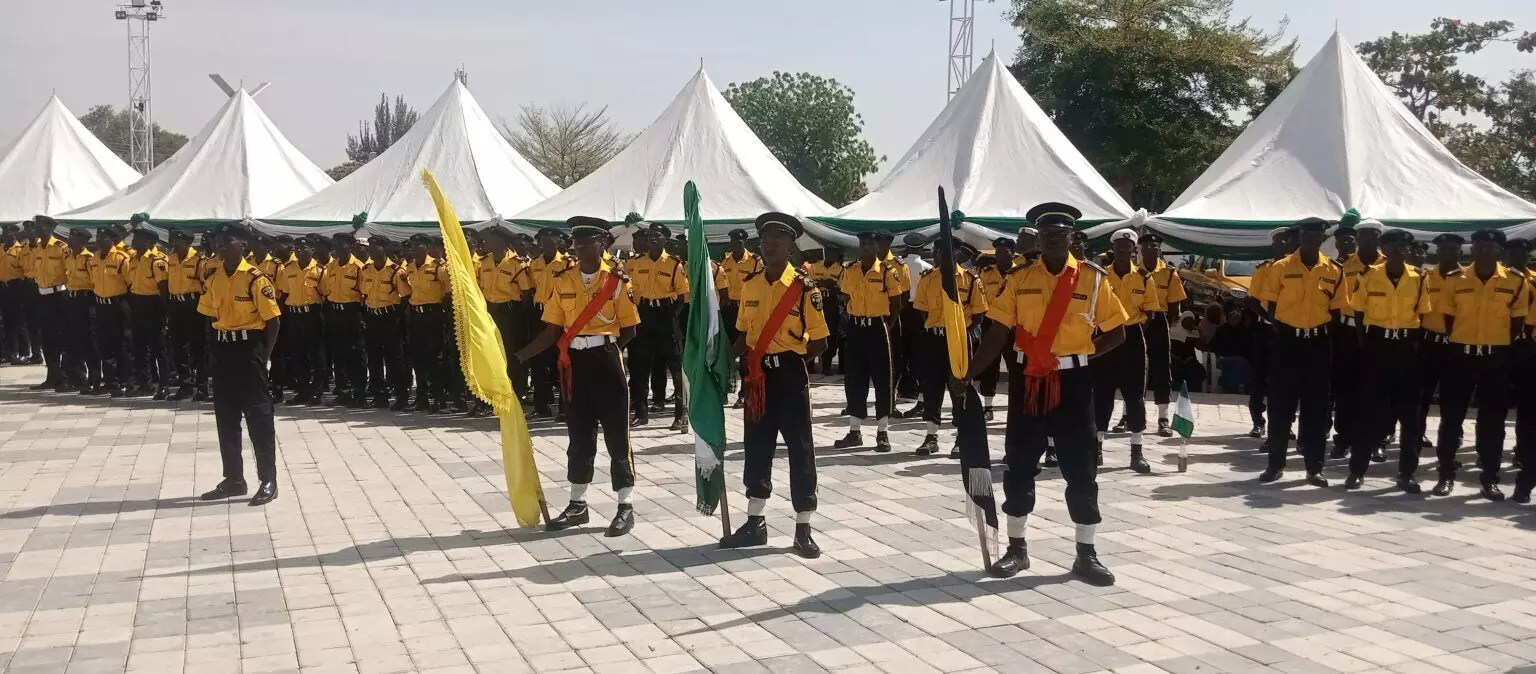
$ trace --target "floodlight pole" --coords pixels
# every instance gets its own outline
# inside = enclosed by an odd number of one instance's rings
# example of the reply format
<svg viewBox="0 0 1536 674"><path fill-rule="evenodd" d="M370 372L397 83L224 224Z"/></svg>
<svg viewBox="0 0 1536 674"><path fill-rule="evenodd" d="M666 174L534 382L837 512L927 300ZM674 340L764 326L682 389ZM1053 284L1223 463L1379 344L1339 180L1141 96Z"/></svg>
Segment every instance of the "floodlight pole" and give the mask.
<svg viewBox="0 0 1536 674"><path fill-rule="evenodd" d="M115 12L115 19L126 21L129 57L129 101L127 109L129 121L129 152L130 164L143 175L154 167L154 148L151 94L151 81L150 24L164 18L163 0L130 0L128 4L120 5Z"/></svg>
<svg viewBox="0 0 1536 674"><path fill-rule="evenodd" d="M949 63L947 100L951 100L966 82L973 69L975 4L975 0L946 0L950 5L949 32Z"/></svg>

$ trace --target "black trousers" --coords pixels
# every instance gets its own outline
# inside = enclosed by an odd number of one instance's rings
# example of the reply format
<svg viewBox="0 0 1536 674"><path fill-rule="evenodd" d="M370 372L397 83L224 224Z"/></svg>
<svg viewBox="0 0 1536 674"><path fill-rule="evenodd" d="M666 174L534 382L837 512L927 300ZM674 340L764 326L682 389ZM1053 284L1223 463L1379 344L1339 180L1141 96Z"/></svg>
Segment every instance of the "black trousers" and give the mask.
<svg viewBox="0 0 1536 674"><path fill-rule="evenodd" d="M820 371L824 376L833 374L832 364L839 352L840 340L840 331L843 315L840 299L835 291L830 292L823 290L823 312L831 336L826 349L819 356Z"/></svg>
<svg viewBox="0 0 1536 674"><path fill-rule="evenodd" d="M849 316L848 340L844 354L847 374L844 381L845 397L851 417L862 419L868 418L867 402L870 386L874 388L877 419L891 417L893 391L891 345L891 337L884 319L879 317L859 317Z"/></svg>
<svg viewBox="0 0 1536 674"><path fill-rule="evenodd" d="M355 400L365 397L367 383L366 364L362 352L363 308L360 303L328 303L325 311L327 348L338 389Z"/></svg>
<svg viewBox="0 0 1536 674"><path fill-rule="evenodd" d="M1476 429L1476 448L1482 485L1498 485L1506 422L1511 396L1511 354L1508 347L1493 347L1493 352L1485 355L1470 354L1466 345L1449 344L1449 366L1444 374L1440 401L1441 419L1437 444L1439 475L1442 479L1453 479L1455 475L1455 458L1462 436L1462 427L1470 404L1475 400L1477 406Z"/></svg>
<svg viewBox="0 0 1536 674"><path fill-rule="evenodd" d="M743 479L747 497L765 499L772 495L772 468L778 440L781 436L787 449L791 500L796 512L814 512L817 508L817 478L806 358L792 351L764 356L765 403L762 417L755 421L746 419L743 437L744 454Z"/></svg>
<svg viewBox="0 0 1536 674"><path fill-rule="evenodd" d="M530 360L529 365L533 399L536 411L543 412L549 410L559 389L557 361L557 350L548 349ZM547 325L542 321L543 309L542 305L534 305L535 321L531 329L535 335Z"/></svg>
<svg viewBox="0 0 1536 674"><path fill-rule="evenodd" d="M27 283L20 278L0 285L0 358L23 357L30 355L30 345L26 305L27 297Z"/></svg>
<svg viewBox="0 0 1536 674"><path fill-rule="evenodd" d="M893 369L892 375L897 392L902 397L914 397L921 389L921 370L915 363L918 347L922 340L924 315L909 305L902 309L899 321L894 324L892 333Z"/></svg>
<svg viewBox="0 0 1536 674"><path fill-rule="evenodd" d="M34 300L32 320L42 334L37 343L41 345L46 367L46 375L45 382L54 385L65 383L65 375L62 366L62 356L66 348L66 316L68 312L66 296L60 291L46 295L38 294Z"/></svg>
<svg viewBox="0 0 1536 674"><path fill-rule="evenodd" d="M513 385L515 392L520 398L528 393L528 370L522 363L511 357L525 342L524 338L523 313L519 300L501 303L487 302L487 310L497 327L500 334L508 365L508 375Z"/></svg>
<svg viewBox="0 0 1536 674"><path fill-rule="evenodd" d="M1360 437L1361 416L1358 410L1360 384L1362 380L1361 367L1361 340L1357 327L1337 324L1331 332L1334 345L1332 382L1333 424L1336 443L1347 448Z"/></svg>
<svg viewBox="0 0 1536 674"><path fill-rule="evenodd" d="M44 345L46 330L39 319L39 315L43 310L41 306L42 302L37 283L31 279L24 279L23 284L23 298L22 305L27 321L27 337L30 341L31 355L46 357L47 349Z"/></svg>
<svg viewBox="0 0 1536 674"><path fill-rule="evenodd" d="M273 403L270 395L262 331L257 330L249 340L229 342L214 340L210 345L214 400L214 410L224 479L244 481L241 430L242 417L252 444L257 466L257 478L263 482L276 482L276 448Z"/></svg>
<svg viewBox="0 0 1536 674"><path fill-rule="evenodd" d="M659 376L665 389L665 377L680 363L682 339L676 321L677 303L673 301L660 304L655 304L648 300L643 300L638 308L640 319L635 338L627 345L630 370L630 402L636 417L648 417L648 397L655 384L654 378ZM680 398L676 402L678 415L685 408L686 402Z"/></svg>
<svg viewBox="0 0 1536 674"><path fill-rule="evenodd" d="M727 300L722 302L720 309L725 328L725 334L733 345L741 333L736 327L739 311L739 300ZM727 382L727 391L733 390L737 381L745 378L746 374L745 360L735 359L737 364L736 373L732 381Z"/></svg>
<svg viewBox="0 0 1536 674"><path fill-rule="evenodd" d="M95 330L96 349L101 362L102 384L111 390L127 385L132 372L132 363L130 355L132 337L128 332L128 318L126 294L109 298L97 298Z"/></svg>
<svg viewBox="0 0 1536 674"><path fill-rule="evenodd" d="M1258 343L1248 352L1254 356L1249 358L1253 376L1249 393L1248 407L1252 423L1256 426L1266 427L1267 400L1270 388L1270 373L1273 362L1273 353L1276 333L1273 325L1268 323L1256 323L1252 337Z"/></svg>
<svg viewBox="0 0 1536 674"><path fill-rule="evenodd" d="M923 328L920 333L919 350L916 352L920 357L913 360L913 367L919 369L918 378L923 404L923 420L930 423L941 423L945 397L951 399L952 417L959 420L959 407L949 393L947 385L952 374L948 358L948 340L945 328Z"/></svg>
<svg viewBox="0 0 1536 674"><path fill-rule="evenodd" d="M323 334L321 305L316 304L302 307L284 307L279 335L279 348L286 351L288 364L287 373L292 387L298 394L316 397L324 394L324 363L322 350L325 339Z"/></svg>
<svg viewBox="0 0 1536 674"><path fill-rule="evenodd" d="M614 491L634 486L635 477L629 432L629 409L628 388L620 351L615 344L600 347L570 351L572 390L564 392L567 403L566 418L569 439L568 450L568 479L573 484L591 484L594 474L598 432L601 427L610 460L610 475Z"/></svg>
<svg viewBox="0 0 1536 674"><path fill-rule="evenodd" d="M101 364L96 347L95 334L96 299L92 291L68 291L65 301L64 330L65 349L63 355L63 370L66 378L72 385L94 387L99 385L101 380Z"/></svg>
<svg viewBox="0 0 1536 674"><path fill-rule="evenodd" d="M445 402L464 402L466 397L466 384L463 376L460 353L457 341L455 322L455 310L451 301L445 300L443 304L443 334L444 354L441 366L445 384Z"/></svg>
<svg viewBox="0 0 1536 674"><path fill-rule="evenodd" d="M1362 422L1359 426L1358 440L1351 445L1350 470L1352 474L1366 474L1372 449L1381 445L1389 434L1401 424L1399 474L1411 477L1418 468L1423 430L1418 424L1419 381L1420 373L1411 364L1418 363L1422 341L1417 329L1391 338L1379 328L1368 327L1363 341L1362 356L1362 385L1358 393Z"/></svg>
<svg viewBox="0 0 1536 674"><path fill-rule="evenodd" d="M1148 318L1143 327L1146 349L1147 374L1146 381L1146 388L1152 391L1155 404L1164 405L1172 403L1171 386L1172 382L1171 369L1171 345L1169 333L1169 320L1166 312L1153 312L1147 314Z"/></svg>
<svg viewBox="0 0 1536 674"><path fill-rule="evenodd" d="M981 396L995 396L1000 378L1002 362L1009 359L1013 352L1011 348L1004 348L998 358L987 364L978 378ZM982 318L982 334L989 332L994 322L989 318Z"/></svg>
<svg viewBox="0 0 1536 674"><path fill-rule="evenodd" d="M1520 464L1520 470L1516 477L1516 488L1529 490L1536 487L1536 386L1531 385L1536 379L1536 343L1526 340L1521 348L1516 350L1514 355L1512 396L1516 411L1516 432L1515 454Z"/></svg>
<svg viewBox="0 0 1536 674"><path fill-rule="evenodd" d="M195 387L200 390L206 388L209 374L208 349L205 342L208 320L197 311L198 296L192 295L178 299L174 295L167 306L168 348L169 360L175 372L176 382L182 388Z"/></svg>
<svg viewBox="0 0 1536 674"><path fill-rule="evenodd" d="M1115 395L1119 394L1125 405L1124 416L1129 432L1138 433L1146 430L1145 398L1147 357L1143 325L1130 325L1125 327L1125 342L1109 352L1094 359L1089 369L1094 373L1094 412L1095 424L1098 431L1105 432L1109 430Z"/></svg>
<svg viewBox="0 0 1536 674"><path fill-rule="evenodd" d="M1428 414L1435 401L1436 395L1442 388L1444 375L1451 362L1451 349L1446 335L1424 331L1418 370L1420 377L1416 385L1419 395L1418 421L1420 429L1427 429L1427 420ZM1459 435L1456 439L1458 446L1461 440Z"/></svg>
<svg viewBox="0 0 1536 674"><path fill-rule="evenodd" d="M1016 517L1030 514L1036 507L1036 477L1040 471L1040 460L1047 448L1047 438L1053 439L1062 475L1066 483L1065 499L1070 518L1075 524L1098 524L1101 520L1097 497L1095 425L1093 415L1091 367L1076 367L1058 371L1060 383L1060 400L1056 408L1040 416L1027 415L1024 410L1025 386L1024 377L1011 377L1009 381L1010 404L1005 434L1004 513Z"/></svg>
<svg viewBox="0 0 1536 674"><path fill-rule="evenodd" d="M444 354L445 320L448 315L441 304L409 306L410 360L415 374L418 406L424 405L428 400L445 401L449 387L446 374ZM452 365L459 366L456 360Z"/></svg>
<svg viewBox="0 0 1536 674"><path fill-rule="evenodd" d="M169 385L169 369L165 360L166 328L166 317L164 299L157 295L151 296L129 294L128 300L132 325L132 351L131 356L134 380L138 386L165 387Z"/></svg>
<svg viewBox="0 0 1536 674"><path fill-rule="evenodd" d="M1328 416L1333 368L1334 343L1327 324L1318 328L1320 335L1311 337L1297 337L1294 328L1279 323L1275 329L1276 338L1269 384L1268 468L1281 471L1285 466L1290 428L1299 415L1298 439L1308 474L1320 473L1323 469L1328 429Z"/></svg>
<svg viewBox="0 0 1536 674"><path fill-rule="evenodd" d="M368 393L376 400L393 395L398 398L407 396L410 385L410 374L403 361L402 341L404 336L400 306L395 306L377 313L372 309L367 309L364 314L364 339L367 362Z"/></svg>

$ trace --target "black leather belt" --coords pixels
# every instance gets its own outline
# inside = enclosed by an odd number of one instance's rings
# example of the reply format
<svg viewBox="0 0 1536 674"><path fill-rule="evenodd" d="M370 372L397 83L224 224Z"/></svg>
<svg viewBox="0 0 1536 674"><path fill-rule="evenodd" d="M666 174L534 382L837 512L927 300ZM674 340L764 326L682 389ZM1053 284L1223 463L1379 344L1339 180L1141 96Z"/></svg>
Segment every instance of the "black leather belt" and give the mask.
<svg viewBox="0 0 1536 674"><path fill-rule="evenodd" d="M242 342L254 340L259 336L263 334L263 331L255 330L237 330L231 331L215 330L215 340L218 342Z"/></svg>
<svg viewBox="0 0 1536 674"><path fill-rule="evenodd" d="M304 305L300 306L288 306L284 307L284 310L290 313L297 314L304 314L312 312L315 308L315 305Z"/></svg>
<svg viewBox="0 0 1536 674"><path fill-rule="evenodd" d="M1291 337L1302 339L1309 339L1329 336L1330 332L1327 324L1322 325L1310 328L1297 328L1283 324L1277 324L1277 333Z"/></svg>
<svg viewBox="0 0 1536 674"><path fill-rule="evenodd" d="M853 326L868 327L873 327L878 325L883 326L885 322L885 317L848 316L847 318Z"/></svg>
<svg viewBox="0 0 1536 674"><path fill-rule="evenodd" d="M1367 336L1390 340L1396 340L1409 339L1415 337L1420 330L1416 328L1387 328L1379 326L1366 326L1366 332Z"/></svg>
<svg viewBox="0 0 1536 674"><path fill-rule="evenodd" d="M1457 344L1458 351L1466 355L1485 356L1496 355L1504 351L1509 347L1500 345L1475 345Z"/></svg>
<svg viewBox="0 0 1536 674"><path fill-rule="evenodd" d="M122 298L121 294L117 296L107 297L102 297L98 296L96 301L100 305L112 305L117 303Z"/></svg>
<svg viewBox="0 0 1536 674"><path fill-rule="evenodd" d="M423 304L421 305L410 305L410 310L415 313L419 313L423 314L428 313L434 313L438 311L442 308L442 304Z"/></svg>
<svg viewBox="0 0 1536 674"><path fill-rule="evenodd" d="M200 294L196 293L187 293L185 294L173 294L169 296L171 300L179 302L194 302L200 300Z"/></svg>
<svg viewBox="0 0 1536 674"><path fill-rule="evenodd" d="M369 307L365 309L369 314L379 316L388 315L395 312L396 306L389 306L391 307L377 308Z"/></svg>

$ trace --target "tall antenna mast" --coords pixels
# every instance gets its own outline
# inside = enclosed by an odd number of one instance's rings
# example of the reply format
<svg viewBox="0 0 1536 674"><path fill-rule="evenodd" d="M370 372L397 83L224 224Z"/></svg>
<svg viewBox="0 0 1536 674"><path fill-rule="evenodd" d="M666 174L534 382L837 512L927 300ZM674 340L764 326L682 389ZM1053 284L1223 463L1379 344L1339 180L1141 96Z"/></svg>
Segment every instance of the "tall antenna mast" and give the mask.
<svg viewBox="0 0 1536 674"><path fill-rule="evenodd" d="M163 0L129 0L128 4L119 5L114 15L116 19L125 21L127 25L129 60L129 100L127 109L129 120L129 163L142 174L148 173L154 166L154 148L151 94L150 25L164 17Z"/></svg>
<svg viewBox="0 0 1536 674"><path fill-rule="evenodd" d="M950 7L949 30L949 64L947 100L951 99L966 82L973 69L974 36L975 0L940 0L948 2Z"/></svg>

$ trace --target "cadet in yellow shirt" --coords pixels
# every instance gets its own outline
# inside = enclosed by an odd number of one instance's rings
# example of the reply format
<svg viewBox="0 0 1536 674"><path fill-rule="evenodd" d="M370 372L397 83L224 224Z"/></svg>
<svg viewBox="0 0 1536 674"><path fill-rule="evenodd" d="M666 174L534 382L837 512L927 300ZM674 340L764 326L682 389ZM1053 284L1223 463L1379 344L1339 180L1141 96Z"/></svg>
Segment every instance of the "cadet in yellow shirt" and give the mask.
<svg viewBox="0 0 1536 674"><path fill-rule="evenodd" d="M524 297L533 299L533 307L528 324L528 341L532 339L542 329L544 312L553 287L553 273L568 267L568 255L560 250L564 235L560 230L552 227L545 227L538 231L536 237L537 252L528 262L528 284L524 288ZM518 361L517 367L528 371L531 383L535 418L548 418L551 413L551 406L555 402L558 383L555 353L551 351L539 355L530 361ZM556 421L563 422L564 408ZM525 341L513 347L527 346Z"/></svg>
<svg viewBox="0 0 1536 674"><path fill-rule="evenodd" d="M199 251L193 247L193 235L183 230L172 230L168 236L169 251L165 258L167 299L165 308L168 339L167 359L169 368L173 370L177 389L168 399L174 401L187 399L204 400L208 397L208 373L207 350L205 340L207 321L196 309L204 287L201 273L203 259Z"/></svg>
<svg viewBox="0 0 1536 674"><path fill-rule="evenodd" d="M921 415L925 423L925 438L916 450L919 455L930 455L938 452L938 431L950 377L948 354L949 345L944 308L949 302L943 286L943 273L936 260L941 254L935 254L936 264L920 273L912 307L921 321L912 326L918 333L918 352L926 355L914 362L921 391ZM959 308L966 314L967 327L983 321L988 307L988 293L977 275L963 265L977 256L977 251L967 244L955 242L953 267ZM952 404L953 416L958 419L962 411ZM958 444L950 456L959 458ZM969 340L969 328L964 339Z"/></svg>
<svg viewBox="0 0 1536 674"><path fill-rule="evenodd" d="M70 384L79 385L68 380L62 365L64 353L68 351L71 343L67 327L71 310L66 288L69 250L66 241L54 235L60 225L50 217L40 215L34 218L32 233L33 243L30 264L31 275L37 288L38 296L34 319L41 329L41 338L47 371L46 380L34 389L50 388L58 393L66 390Z"/></svg>
<svg viewBox="0 0 1536 674"><path fill-rule="evenodd" d="M1331 337L1334 345L1332 383L1334 443L1330 456L1337 459L1349 455L1354 442L1363 436L1364 430L1360 428L1359 391L1363 376L1362 369L1361 338L1357 329L1334 330ZM1378 220L1361 220L1354 208L1346 212L1334 234L1335 240L1340 249L1339 263L1344 271L1347 293L1352 299L1365 271L1384 262L1379 246L1379 238L1383 225ZM1352 308L1346 307L1341 311L1340 322L1345 328L1358 327L1358 317ZM1385 462L1384 450L1379 446L1368 449L1373 461Z"/></svg>
<svg viewBox="0 0 1536 674"><path fill-rule="evenodd" d="M998 237L992 243L995 252L990 256L983 255L978 258L981 282L989 296L989 302L997 297L1004 287L1006 277L1016 264L1025 263L1024 259L1015 255L1016 238ZM988 363L979 376L980 393L985 405L984 415L987 422L993 420L993 403L1004 360L1011 377L1016 376L1016 360L1004 358L1000 354L998 360ZM1025 237L1024 230L1030 230L1030 245L1034 246L1035 229L1031 227L1022 227L1018 236ZM983 335L991 325L991 319L983 316L981 325ZM1057 465L1052 455L1048 451L1048 467Z"/></svg>
<svg viewBox="0 0 1536 674"><path fill-rule="evenodd" d="M1267 278L1275 263L1293 253L1297 247L1298 229L1292 226L1277 228L1271 231L1271 258L1258 264L1250 281L1245 307L1256 319L1253 323L1251 335L1255 342L1253 352L1257 354L1268 354L1273 351L1275 339L1275 328L1265 311L1258 292L1267 284ZM1248 408L1253 425L1248 437L1259 438L1265 437L1267 425L1266 416L1270 376L1271 359L1267 356L1251 359L1252 379L1249 395Z"/></svg>
<svg viewBox="0 0 1536 674"><path fill-rule="evenodd" d="M24 364L30 354L26 305L35 293L28 293L25 264L26 247L17 238L17 226L8 224L0 228L0 330L0 361L14 365Z"/></svg>
<svg viewBox="0 0 1536 674"><path fill-rule="evenodd" d="M1110 423L1116 393L1123 399L1125 429L1130 432L1130 467L1135 472L1143 474L1150 473L1152 469L1143 456L1143 434L1146 428L1145 399L1147 355L1144 326L1150 312L1155 312L1161 307L1155 281L1150 270L1136 264L1135 259L1139 250L1139 237L1134 229L1120 229L1110 236L1114 262L1108 269L1107 278L1126 315L1124 345L1094 362L1094 411L1097 434L1096 466L1103 464L1103 446Z"/></svg>
<svg viewBox="0 0 1536 674"><path fill-rule="evenodd" d="M1442 378L1440 401L1441 421L1437 446L1440 465L1440 480L1432 491L1436 495L1447 495L1455 488L1455 458L1467 409L1474 399L1477 405L1476 443L1483 497L1500 502L1504 497L1498 487L1501 456L1510 397L1511 345L1523 336L1530 297L1523 271L1512 270L1499 262L1505 237L1501 230L1487 229L1471 235L1473 264L1446 276L1445 303L1434 308L1446 316L1451 352L1450 363Z"/></svg>
<svg viewBox="0 0 1536 674"><path fill-rule="evenodd" d="M278 339L280 308L272 280L246 260L251 233L240 226L231 226L215 234L214 239L221 263L207 280L207 286L198 303L198 311L212 320L213 338L209 350L214 389L214 408L224 478L214 489L201 495L201 500L222 500L246 495L247 487L243 470L241 428L242 416L247 426L257 466L258 488L249 503L253 506L265 505L277 497L274 409L267 369Z"/></svg>
<svg viewBox="0 0 1536 674"><path fill-rule="evenodd" d="M391 255L390 243L386 237L375 234L368 237L368 261L360 272L359 289L364 301L363 332L368 378L368 390L374 408L387 408L397 412L407 409L411 376L403 358L402 343L404 335L400 307L403 281L398 264ZM388 402L392 394L395 402Z"/></svg>
<svg viewBox="0 0 1536 674"><path fill-rule="evenodd" d="M585 496L593 477L599 427L603 434L610 460L610 474L619 507L606 533L609 538L626 535L635 524L632 502L634 471L629 434L629 394L620 352L633 339L640 320L628 282L603 255L612 241L609 222L596 218L577 216L566 221L574 241L572 249L576 259L552 275L550 292L543 316L546 327L514 356L523 363L558 343L561 378L568 410L564 410L569 439L567 472L571 486L571 502L561 514L546 525L550 531L584 525L591 520Z"/></svg>
<svg viewBox="0 0 1536 674"><path fill-rule="evenodd" d="M1431 303L1437 309L1421 317L1423 343L1418 370L1422 376L1416 387L1419 393L1418 424L1419 429L1427 429L1428 412L1434 404L1446 369L1450 366L1451 350L1445 314L1441 312L1450 300L1445 292L1447 276L1462 269L1461 262L1465 240L1460 234L1444 233L1435 237L1432 241L1435 247L1434 259L1424 267L1425 286ZM1421 446L1433 448L1434 444L1427 439L1427 432L1421 439Z"/></svg>
<svg viewBox="0 0 1536 674"><path fill-rule="evenodd" d="M82 228L72 228L69 232L68 254L65 260L64 290L66 297L64 319L65 329L63 336L65 343L62 358L62 369L65 376L67 389L86 395L100 395L108 392L100 384L101 374L95 336L95 319L94 267L96 254L92 248L90 231Z"/></svg>
<svg viewBox="0 0 1536 674"><path fill-rule="evenodd" d="M882 236L876 232L860 232L859 237L859 259L849 264L842 275L839 290L846 308L847 334L844 355L846 373L844 387L849 423L848 435L833 444L838 449L861 447L863 443L860 425L868 416L867 401L870 387L874 387L877 424L875 452L887 452L891 450L888 434L889 419L893 411L892 342L889 323L899 312L903 291L893 266L881 258Z"/></svg>
<svg viewBox="0 0 1536 674"><path fill-rule="evenodd" d="M279 347L287 352L288 376L297 395L286 403L290 405L320 405L323 401L325 374L322 346L325 338L321 317L324 301L321 290L325 270L314 255L313 242L302 239L292 242L293 261L281 267L275 284L284 314L284 322Z"/></svg>
<svg viewBox="0 0 1536 674"><path fill-rule="evenodd" d="M352 234L335 234L333 238L332 259L326 264L322 278L322 293L326 301L324 326L327 339L327 351L339 393L334 404L357 408L365 407L367 403L367 370L362 348L363 310L361 290L362 259L368 255Z"/></svg>
<svg viewBox="0 0 1536 674"><path fill-rule="evenodd" d="M153 395L156 401L168 398L172 374L165 357L166 318L165 305L168 279L165 255L158 246L159 236L149 229L141 228L133 231L131 254L128 264L129 288L128 301L132 326L131 357L136 387L130 394L136 396Z"/></svg>
<svg viewBox="0 0 1536 674"><path fill-rule="evenodd" d="M653 223L650 228L634 232L634 246L639 256L631 258L625 266L639 311L640 321L635 340L628 346L630 374L630 400L634 411L632 427L645 426L650 411L663 411L664 399L655 400L653 405L647 401L656 372L681 374L682 332L677 318L689 292L686 264L664 250L671 231L663 225ZM670 430L677 432L686 431L687 396L678 395L674 405L674 419Z"/></svg>
<svg viewBox="0 0 1536 674"><path fill-rule="evenodd" d="M133 369L130 357L130 341L127 306L129 285L131 281L129 270L130 254L113 227L101 227L96 232L96 255L91 262L92 288L96 296L95 329L96 348L102 366L102 386L114 399L128 395L127 385Z"/></svg>
<svg viewBox="0 0 1536 674"><path fill-rule="evenodd" d="M1091 359L1111 352L1125 341L1125 315L1103 268L1069 254L1070 236L1081 211L1067 204L1047 203L1032 208L1027 216L1039 231L1040 260L1014 269L987 312L993 322L978 349L962 387L979 375L985 364L1012 342L1012 357L1024 360L1023 376L1010 378L1008 426L1006 432L1003 512L1007 515L1008 550L988 571L996 577L1011 577L1029 566L1025 537L1026 519L1035 507L1035 479L1048 437L1054 438L1063 478L1066 482L1066 505L1076 528L1077 555L1071 572L1088 583L1103 586L1114 584L1114 575L1098 561L1095 545L1096 527L1101 520L1097 497ZM1047 310L1054 302L1065 311L1059 314Z"/></svg>
<svg viewBox="0 0 1536 674"><path fill-rule="evenodd" d="M459 367L457 360L450 363L445 360L445 339L453 328L447 321L449 316L445 303L451 290L448 267L442 259L432 257L429 252L430 237L415 234L407 243L406 253L409 257L402 270L401 292L408 297L409 314L406 328L409 334L410 355L416 383L414 410L418 412L439 412L449 403L450 381L448 367Z"/></svg>
<svg viewBox="0 0 1536 674"><path fill-rule="evenodd" d="M728 338L733 340L739 335L735 327L740 298L740 286L747 275L761 270L762 261L759 255L746 249L745 245L750 235L745 229L734 229L729 232L729 245L719 264L720 275L725 282L722 286L717 280L717 291L720 295L722 320ZM744 403L744 398L739 395L734 406L740 408ZM745 376L744 368L738 368L737 377Z"/></svg>
<svg viewBox="0 0 1536 674"><path fill-rule="evenodd" d="M1422 375L1409 365L1419 361L1421 317L1435 309L1423 275L1405 263L1414 237L1406 231L1394 229L1379 235L1383 263L1366 268L1355 284L1351 297L1351 310L1359 319L1359 332L1362 345L1362 382L1358 393L1361 418L1356 430L1360 435L1351 442L1350 473L1345 484L1346 489L1359 489L1375 452L1379 451L1388 433L1401 424L1402 451L1398 469L1397 486L1409 494L1421 492L1415 476L1418 465L1423 428L1418 427L1418 381ZM1376 247L1376 237L1372 235L1372 248Z"/></svg>
<svg viewBox="0 0 1536 674"><path fill-rule="evenodd" d="M1328 222L1318 218L1310 218L1297 222L1299 250L1274 264L1258 294L1266 315L1273 319L1276 338L1269 381L1268 468L1260 477L1261 482L1274 482L1283 474L1291 424L1300 414L1298 440L1310 484L1325 488L1328 483L1322 474L1329 417L1333 347L1330 335L1337 327L1337 315L1349 305L1350 299L1342 267L1319 251L1327 236Z"/></svg>
<svg viewBox="0 0 1536 674"><path fill-rule="evenodd" d="M532 268L512 248L513 239L509 232L497 225L482 230L482 240L487 248L487 254L480 258L477 268L477 281L486 299L487 308L501 335L504 348L508 356L526 343L533 325L539 323L539 318L524 299L535 287ZM528 391L528 370L521 364L516 364L509 358L509 372L515 391L522 398ZM547 405L541 409L536 409L533 416L538 419L550 415Z"/></svg>
<svg viewBox="0 0 1536 674"><path fill-rule="evenodd" d="M808 384L808 364L825 348L829 331L821 312L822 298L811 279L789 264L789 255L804 229L797 217L772 211L759 216L755 222L764 269L748 275L741 284L737 327L741 335L733 342L733 353L747 360L749 374L742 387L751 389L745 417L743 481L747 498L747 520L738 530L721 540L720 547L730 549L766 545L768 532L765 513L768 498L772 495L772 467L778 439L782 437L788 453L791 503L797 515L793 549L801 558L814 559L822 554L812 535L812 518L817 508L815 455ZM786 311L777 311L782 302Z"/></svg>
<svg viewBox="0 0 1536 674"><path fill-rule="evenodd" d="M840 296L837 290L845 267L842 249L836 246L829 246L821 251L821 259L811 264L810 278L820 292L822 298L824 318L828 325L830 335L827 341L827 348L818 356L820 373L824 376L831 376L835 373L840 373L843 366L840 360L834 372L833 362L841 349L841 329L843 314Z"/></svg>
<svg viewBox="0 0 1536 674"><path fill-rule="evenodd" d="M1147 362L1148 374L1146 387L1152 391L1157 410L1157 434L1163 437L1171 437L1170 405L1172 401L1171 344L1169 335L1170 317L1178 316L1187 297L1186 290L1177 269L1165 262L1161 256L1163 239L1159 233L1147 231L1139 237L1140 266L1150 273L1153 284L1156 288L1155 308L1149 307L1146 312L1147 320L1143 327L1147 346Z"/></svg>

